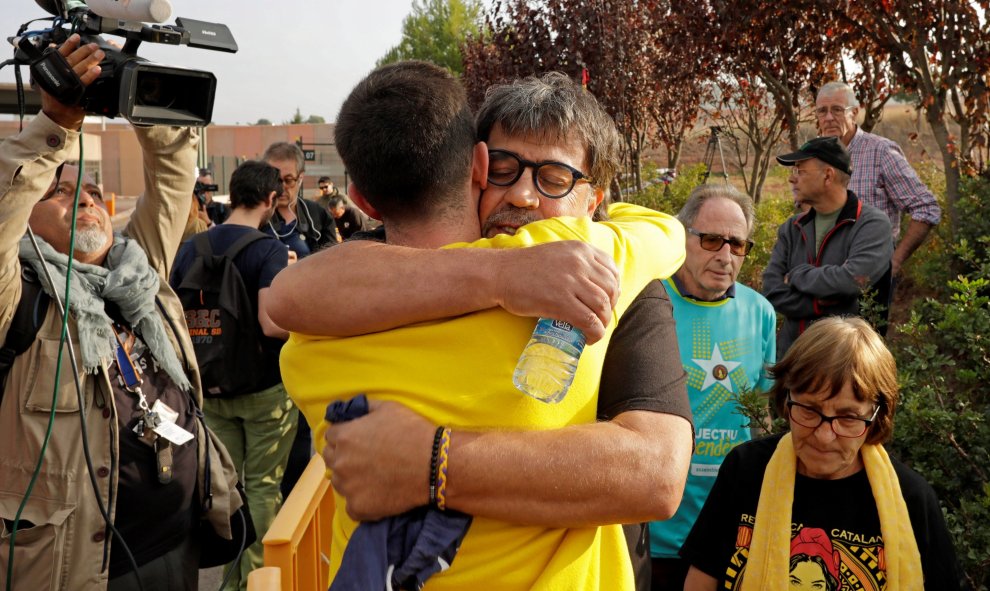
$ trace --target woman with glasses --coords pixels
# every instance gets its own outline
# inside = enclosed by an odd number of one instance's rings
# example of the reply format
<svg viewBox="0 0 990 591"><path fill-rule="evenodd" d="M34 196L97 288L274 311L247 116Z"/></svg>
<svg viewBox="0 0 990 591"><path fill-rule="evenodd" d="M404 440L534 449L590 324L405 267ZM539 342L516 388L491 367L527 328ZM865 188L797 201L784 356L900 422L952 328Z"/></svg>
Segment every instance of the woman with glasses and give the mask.
<svg viewBox="0 0 990 591"><path fill-rule="evenodd" d="M742 444L728 455L700 515L680 552L691 565L684 590L769 590L814 587L814 569L792 567L794 540L810 527L825 532L836 562L840 589L959 589L955 555L934 490L920 475L887 454L882 444L890 438L899 397L895 361L877 333L861 318L831 317L817 322L800 336L781 361L770 370L776 381L771 394L779 413L788 418L789 432Z"/></svg>

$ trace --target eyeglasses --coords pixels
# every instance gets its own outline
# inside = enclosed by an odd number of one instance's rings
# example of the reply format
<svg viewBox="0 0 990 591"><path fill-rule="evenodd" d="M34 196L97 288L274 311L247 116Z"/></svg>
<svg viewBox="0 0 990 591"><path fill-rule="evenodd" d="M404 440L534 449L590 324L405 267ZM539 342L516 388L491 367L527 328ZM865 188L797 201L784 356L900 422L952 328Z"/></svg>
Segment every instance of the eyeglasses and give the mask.
<svg viewBox="0 0 990 591"><path fill-rule="evenodd" d="M281 179L283 185L288 186L294 186L299 183L302 177L301 175L295 177L288 175Z"/></svg>
<svg viewBox="0 0 990 591"><path fill-rule="evenodd" d="M786 402L790 419L799 425L811 429L816 429L824 422L828 422L836 436L848 438L857 438L864 434L875 419L880 409L880 405L878 404L871 417L867 419L851 416L828 416L813 408L796 402L789 398Z"/></svg>
<svg viewBox="0 0 990 591"><path fill-rule="evenodd" d="M755 243L750 240L743 240L732 237L724 237L718 234L700 232L692 228L687 228L687 231L691 234L699 237L701 247L705 250L718 253L727 242L731 254L742 257L748 255Z"/></svg>
<svg viewBox="0 0 990 591"><path fill-rule="evenodd" d="M842 106L834 105L830 107L823 106L816 108L815 113L818 118L825 118L829 113L835 118L839 118L843 116L845 112L854 108L851 106Z"/></svg>
<svg viewBox="0 0 990 591"><path fill-rule="evenodd" d="M791 168L789 172L789 176L791 177L795 176L802 177L810 173L823 171L826 167L806 166L801 168L795 164Z"/></svg>
<svg viewBox="0 0 990 591"><path fill-rule="evenodd" d="M327 190L330 188L329 185L320 185L317 187L321 190Z"/></svg>
<svg viewBox="0 0 990 591"><path fill-rule="evenodd" d="M579 170L566 164L553 161L534 162L520 158L517 154L503 150L489 150L489 159L488 182L494 185L504 187L511 186L519 180L526 168L531 168L534 184L541 194L552 199L562 198L571 192L577 182L582 180L592 183L593 179Z"/></svg>

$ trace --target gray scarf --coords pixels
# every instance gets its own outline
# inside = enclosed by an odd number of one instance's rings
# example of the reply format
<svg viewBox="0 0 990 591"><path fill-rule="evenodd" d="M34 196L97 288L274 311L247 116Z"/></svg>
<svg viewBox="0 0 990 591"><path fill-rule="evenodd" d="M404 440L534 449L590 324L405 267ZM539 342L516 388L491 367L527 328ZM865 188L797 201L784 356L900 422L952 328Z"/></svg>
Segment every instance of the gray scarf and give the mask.
<svg viewBox="0 0 990 591"><path fill-rule="evenodd" d="M114 359L117 345L111 322L104 309L104 299L117 305L124 319L148 347L156 362L182 391L188 391L191 387L165 331L163 321L156 309L156 296L159 290L160 278L150 265L145 253L136 241L115 235L104 266L73 262L69 308L75 318L84 370L93 375L104 365ZM19 255L21 260L43 277L42 265L47 263L51 270L55 290L59 298L64 296L68 257L54 250L46 241L37 238L44 259L40 260L26 235L21 241ZM54 298L46 282L41 281L44 291Z"/></svg>

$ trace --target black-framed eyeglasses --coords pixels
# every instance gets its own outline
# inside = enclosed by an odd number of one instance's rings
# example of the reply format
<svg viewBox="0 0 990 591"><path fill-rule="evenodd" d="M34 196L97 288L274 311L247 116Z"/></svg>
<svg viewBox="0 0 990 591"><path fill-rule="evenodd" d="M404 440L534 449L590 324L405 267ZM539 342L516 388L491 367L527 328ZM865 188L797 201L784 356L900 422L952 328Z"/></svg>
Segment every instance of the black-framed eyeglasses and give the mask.
<svg viewBox="0 0 990 591"><path fill-rule="evenodd" d="M789 418L799 425L811 429L816 429L824 422L828 422L836 436L848 438L857 438L863 435L875 419L880 409L879 403L869 419L852 416L828 416L809 406L798 403L788 397L786 402Z"/></svg>
<svg viewBox="0 0 990 591"><path fill-rule="evenodd" d="M503 187L510 186L518 181L526 168L531 168L534 184L541 194L552 199L562 198L571 192L577 182L582 181L593 183L592 178L579 170L564 163L553 161L535 162L523 159L513 152L502 150L494 149L489 151L488 182L494 185Z"/></svg>
<svg viewBox="0 0 990 591"><path fill-rule="evenodd" d="M713 252L717 252L722 249L723 245L728 243L731 254L742 257L748 255L754 245L753 240L744 240L733 237L727 237L717 234L700 232L692 228L687 228L687 231L691 234L699 237L701 246L705 250Z"/></svg>
<svg viewBox="0 0 990 591"><path fill-rule="evenodd" d="M283 185L287 187L294 186L301 181L302 175L294 177L289 174L281 179Z"/></svg>
<svg viewBox="0 0 990 591"><path fill-rule="evenodd" d="M854 108L851 106L842 106L834 105L830 107L823 106L816 108L815 112L818 118L823 118L830 114L835 118L839 118L843 116L845 112Z"/></svg>

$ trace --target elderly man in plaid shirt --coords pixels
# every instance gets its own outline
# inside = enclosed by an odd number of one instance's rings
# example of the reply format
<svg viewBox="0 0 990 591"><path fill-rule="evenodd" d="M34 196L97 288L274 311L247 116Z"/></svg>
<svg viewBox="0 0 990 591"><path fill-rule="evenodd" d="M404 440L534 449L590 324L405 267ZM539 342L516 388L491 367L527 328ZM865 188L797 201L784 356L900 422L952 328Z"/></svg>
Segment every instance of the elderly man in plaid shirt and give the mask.
<svg viewBox="0 0 990 591"><path fill-rule="evenodd" d="M848 188L865 202L888 214L893 231L893 239L898 242L891 261L893 277L897 277L903 264L925 240L929 232L941 220L941 210L934 196L919 178L898 145L891 140L863 131L856 123L860 107L852 88L843 82L829 82L820 89L816 102L816 113L820 134L824 136L838 136L851 155L853 172ZM900 230L900 218L905 211L911 220L902 236Z"/></svg>

